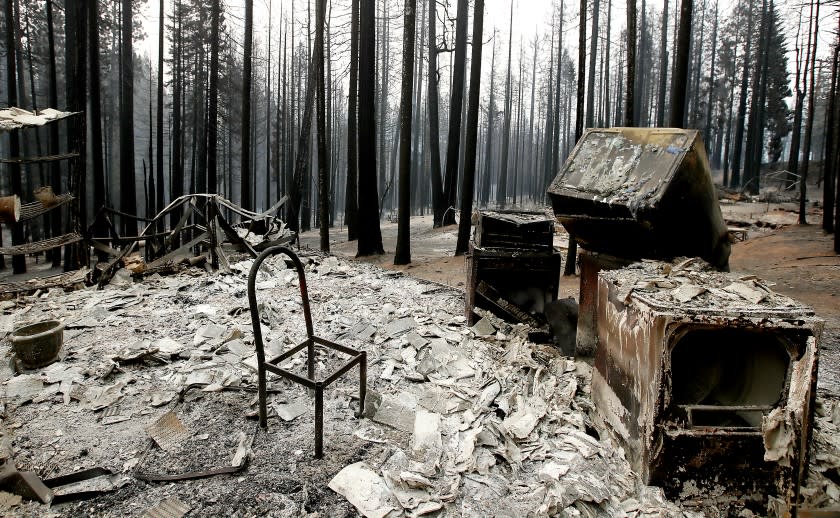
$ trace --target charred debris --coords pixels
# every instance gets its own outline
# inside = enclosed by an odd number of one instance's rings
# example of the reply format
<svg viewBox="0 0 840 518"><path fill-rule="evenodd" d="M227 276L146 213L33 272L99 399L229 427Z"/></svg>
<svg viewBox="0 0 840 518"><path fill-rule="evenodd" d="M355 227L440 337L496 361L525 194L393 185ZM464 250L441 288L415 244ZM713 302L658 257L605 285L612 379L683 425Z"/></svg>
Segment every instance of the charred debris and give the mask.
<svg viewBox="0 0 840 518"><path fill-rule="evenodd" d="M229 515L323 516L359 513L365 516L799 516L840 503L840 405L815 394L822 321L808 307L777 293L760 278L727 272L731 235L721 216L702 141L696 131L613 129L588 131L548 190L554 212L480 212L466 262L465 291L290 245L294 238L276 214L283 202L263 214L250 213L215 195L184 195L162 210L138 236L119 236L107 210L99 212L85 242L100 256L98 264L70 284L23 283L0 303L4 347L0 511L13 514L186 516ZM580 247L580 302L559 298L561 255L554 243L558 223Z"/></svg>

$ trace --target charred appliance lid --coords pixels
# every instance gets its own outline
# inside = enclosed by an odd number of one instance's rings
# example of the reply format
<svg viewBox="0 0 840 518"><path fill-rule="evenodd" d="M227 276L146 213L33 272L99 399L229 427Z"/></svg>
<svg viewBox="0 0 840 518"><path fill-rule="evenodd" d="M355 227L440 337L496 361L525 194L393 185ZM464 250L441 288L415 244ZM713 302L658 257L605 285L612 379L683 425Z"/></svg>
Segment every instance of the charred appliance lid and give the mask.
<svg viewBox="0 0 840 518"><path fill-rule="evenodd" d="M585 249L629 258L671 259L680 256L700 256L720 269L727 269L729 252L728 234L718 203L704 146L697 130L661 128L613 128L587 130L548 189L556 218Z"/></svg>

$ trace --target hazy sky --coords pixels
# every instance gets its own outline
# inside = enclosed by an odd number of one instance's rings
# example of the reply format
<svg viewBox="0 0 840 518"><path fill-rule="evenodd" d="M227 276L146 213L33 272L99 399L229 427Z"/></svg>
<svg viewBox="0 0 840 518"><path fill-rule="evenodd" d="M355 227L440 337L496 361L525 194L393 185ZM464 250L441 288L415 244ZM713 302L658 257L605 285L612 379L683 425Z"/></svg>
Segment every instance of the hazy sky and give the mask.
<svg viewBox="0 0 840 518"><path fill-rule="evenodd" d="M555 9L559 10L561 0L485 0L485 43L492 37L494 27L498 29L501 43L506 44L511 3L514 8L513 26L514 58L516 62L518 41L523 40L526 50L536 31L544 36L550 26ZM145 41L136 43L139 52L149 54L153 62L157 62L157 46L159 11L159 0L148 0L142 13L143 23L147 36ZM573 56L577 55L578 16L579 0L564 0L564 46ZM776 4L788 29L789 62L792 68L795 25L799 21L800 5L805 0L777 0ZM824 7L820 14L821 26L818 52L819 56L826 56L834 42L836 26L836 12L828 10ZM349 21L349 0L327 0L332 2L332 18L337 44L341 41ZM626 0L614 0L612 6L611 27L613 51L617 52L621 44L618 40L626 22ZM255 38L265 43L268 32L269 0L254 0ZM227 21L241 38L244 16L244 0L224 0L227 5ZM277 29L282 19L288 19L293 0L271 0L274 48L276 53ZM401 1L397 0L391 3L395 7L389 14L393 20L391 39L398 44L402 31ZM294 0L297 24L306 23L306 0ZM732 0L718 0L721 15L728 13L736 2ZM646 2L646 8L658 13L663 7L664 0L651 0ZM669 0L669 7L672 32L679 0ZM695 0L695 10L706 2L711 6L715 0ZM450 0L450 14L454 18L456 0ZM169 14L173 0L165 0L165 10ZM489 64L491 50L488 46L483 53ZM600 0L602 12L606 12L608 0ZM418 0L418 19L425 0ZM801 14L807 29L807 9ZM606 26L605 14L601 16L602 32ZM642 2L637 0L637 5L640 10ZM439 25L438 34L440 38L442 31ZM305 33L299 28L300 38ZM439 16L443 16L443 11L439 8Z"/></svg>

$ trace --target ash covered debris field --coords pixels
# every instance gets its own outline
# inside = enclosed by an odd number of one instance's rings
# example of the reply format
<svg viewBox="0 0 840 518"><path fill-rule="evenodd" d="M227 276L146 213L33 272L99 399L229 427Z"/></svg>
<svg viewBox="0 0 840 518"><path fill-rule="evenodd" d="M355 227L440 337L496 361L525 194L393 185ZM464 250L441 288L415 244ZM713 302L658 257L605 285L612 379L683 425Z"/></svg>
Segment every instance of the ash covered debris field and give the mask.
<svg viewBox="0 0 840 518"><path fill-rule="evenodd" d="M53 291L46 296L5 303L7 321L62 319L67 327L61 360L41 370L15 376L5 371L5 438L9 447L7 461L44 479L98 466L110 471L104 493L51 507L24 499L13 512L72 516L93 513L114 516L139 513L173 497L197 516L229 513L299 515L314 512L329 515L354 513L350 502L328 487L341 488L340 480L349 479L352 492L382 489L380 512L457 514L554 514L570 508L608 515L680 511L656 489L642 486L606 433L599 439L589 415L589 364L560 356L554 347L527 342L525 325L512 326L487 314L481 328L493 331L482 338L464 324L462 295L455 290L365 265L314 255L305 259L314 320L322 335L369 351L367 419L350 417L358 404L358 385L351 377L341 378L325 395L325 456L321 461L313 459L313 399L303 387L277 380L269 382L269 430L257 431L255 357L245 295L245 276L251 261L232 265L232 275L183 274L170 277L152 276L132 286L70 292ZM267 351L278 351L305 335L296 275L283 261L267 261L256 282L265 300L261 309ZM154 482L143 478L202 472L238 465L244 451L251 459L242 471L182 481ZM319 349L316 373L331 367L338 358ZM334 477L344 469L362 470L364 476ZM301 371L305 365L298 357L286 366Z"/></svg>

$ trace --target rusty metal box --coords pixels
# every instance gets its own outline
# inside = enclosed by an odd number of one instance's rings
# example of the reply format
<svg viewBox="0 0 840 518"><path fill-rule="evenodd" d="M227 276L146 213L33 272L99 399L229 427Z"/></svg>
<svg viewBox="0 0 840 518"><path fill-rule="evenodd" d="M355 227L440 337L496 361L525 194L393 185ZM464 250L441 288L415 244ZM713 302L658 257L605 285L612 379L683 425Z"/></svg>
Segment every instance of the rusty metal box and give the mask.
<svg viewBox="0 0 840 518"><path fill-rule="evenodd" d="M799 498L799 487L807 473L807 445L812 427L819 341L823 323L809 309L784 296L774 293L755 278L740 278L698 267L689 260L681 266L651 262L599 273L597 296L597 347L592 385L593 398L598 412L623 447L632 465L645 483L663 487L669 498L680 499L684 505L713 506L732 516L745 507L764 516L794 508Z"/></svg>

